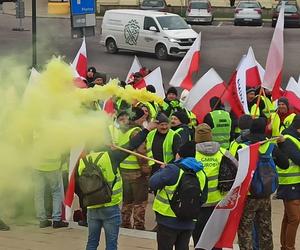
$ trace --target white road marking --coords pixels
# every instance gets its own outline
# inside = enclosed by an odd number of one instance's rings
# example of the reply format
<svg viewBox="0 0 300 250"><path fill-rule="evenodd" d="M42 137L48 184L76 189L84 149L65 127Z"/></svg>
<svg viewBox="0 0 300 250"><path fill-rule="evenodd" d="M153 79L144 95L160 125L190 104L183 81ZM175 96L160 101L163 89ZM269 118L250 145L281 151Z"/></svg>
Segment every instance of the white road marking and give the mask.
<svg viewBox="0 0 300 250"><path fill-rule="evenodd" d="M224 22L220 22L217 26L218 27L220 27L223 23Z"/></svg>

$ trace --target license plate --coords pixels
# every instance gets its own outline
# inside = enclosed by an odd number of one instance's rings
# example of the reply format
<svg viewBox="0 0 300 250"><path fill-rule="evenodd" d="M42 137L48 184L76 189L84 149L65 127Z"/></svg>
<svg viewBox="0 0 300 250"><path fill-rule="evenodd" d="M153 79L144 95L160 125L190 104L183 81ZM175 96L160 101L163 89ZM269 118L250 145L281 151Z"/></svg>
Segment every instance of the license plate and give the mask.
<svg viewBox="0 0 300 250"><path fill-rule="evenodd" d="M244 21L252 21L252 19L250 18L245 18Z"/></svg>

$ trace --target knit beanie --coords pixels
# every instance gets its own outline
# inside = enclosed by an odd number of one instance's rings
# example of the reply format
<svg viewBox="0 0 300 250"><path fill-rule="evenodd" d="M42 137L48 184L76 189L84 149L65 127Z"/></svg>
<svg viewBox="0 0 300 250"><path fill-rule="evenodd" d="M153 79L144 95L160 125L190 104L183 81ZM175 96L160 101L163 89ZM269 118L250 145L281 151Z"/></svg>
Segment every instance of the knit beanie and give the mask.
<svg viewBox="0 0 300 250"><path fill-rule="evenodd" d="M94 67L89 67L88 70L88 72L91 72L96 73L96 68Z"/></svg>
<svg viewBox="0 0 300 250"><path fill-rule="evenodd" d="M170 87L167 91L166 95L170 94L171 93L176 94L174 95L178 96L178 93L175 87Z"/></svg>
<svg viewBox="0 0 300 250"><path fill-rule="evenodd" d="M189 119L185 111L179 111L175 112L171 115L177 117L182 124L189 124Z"/></svg>
<svg viewBox="0 0 300 250"><path fill-rule="evenodd" d="M195 128L195 142L198 143L212 141L212 133L211 129L209 125L205 123L203 123L199 125Z"/></svg>
<svg viewBox="0 0 300 250"><path fill-rule="evenodd" d="M292 127L296 129L299 129L300 127L300 114L297 114L294 118L292 123Z"/></svg>
<svg viewBox="0 0 300 250"><path fill-rule="evenodd" d="M154 86L152 85L147 85L146 88L146 90L152 93L156 93L156 90Z"/></svg>
<svg viewBox="0 0 300 250"><path fill-rule="evenodd" d="M143 117L144 116L144 112L141 108L137 107L133 107L132 110L132 116L130 118L131 121L135 121Z"/></svg>
<svg viewBox="0 0 300 250"><path fill-rule="evenodd" d="M242 115L239 119L238 122L238 126L241 130L250 129L253 119L252 118L250 115L244 114L246 115Z"/></svg>
<svg viewBox="0 0 300 250"><path fill-rule="evenodd" d="M117 113L116 117L117 119L122 116L127 115L125 116L129 116L128 112L123 110L122 110L118 113Z"/></svg>
<svg viewBox="0 0 300 250"><path fill-rule="evenodd" d="M158 113L157 117L156 118L157 123L165 123L163 122L168 123L169 123L169 118L163 113Z"/></svg>
<svg viewBox="0 0 300 250"><path fill-rule="evenodd" d="M191 157L195 157L196 151L195 142L191 141L187 141L185 144L181 145L178 151L179 156L182 158Z"/></svg>
<svg viewBox="0 0 300 250"><path fill-rule="evenodd" d="M253 120L251 125L250 130L251 133L260 134L264 134L265 132L266 127L267 123L267 120L264 118L260 117L258 118Z"/></svg>
<svg viewBox="0 0 300 250"><path fill-rule="evenodd" d="M256 92L255 88L250 87L246 87L246 94L253 92L255 93Z"/></svg>
<svg viewBox="0 0 300 250"><path fill-rule="evenodd" d="M287 98L286 97L282 97L278 99L278 105L280 103L284 103L287 107L289 110L289 102Z"/></svg>
<svg viewBox="0 0 300 250"><path fill-rule="evenodd" d="M211 109L223 109L224 107L220 98L216 96L214 98L213 96L210 100L210 105Z"/></svg>

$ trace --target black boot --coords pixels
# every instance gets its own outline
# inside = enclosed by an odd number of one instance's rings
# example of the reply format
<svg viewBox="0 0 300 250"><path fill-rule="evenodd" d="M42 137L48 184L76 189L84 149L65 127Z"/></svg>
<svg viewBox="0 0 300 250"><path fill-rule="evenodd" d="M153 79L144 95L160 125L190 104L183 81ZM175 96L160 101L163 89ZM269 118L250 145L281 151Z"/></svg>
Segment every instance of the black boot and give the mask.
<svg viewBox="0 0 300 250"><path fill-rule="evenodd" d="M64 221L53 221L53 228L59 228L68 227L69 225L69 223Z"/></svg>
<svg viewBox="0 0 300 250"><path fill-rule="evenodd" d="M49 220L43 220L45 221L40 221L40 225L39 226L40 228L44 228L52 226L52 222Z"/></svg>
<svg viewBox="0 0 300 250"><path fill-rule="evenodd" d="M5 224L1 219L0 222L0 231L6 231L10 230L9 226Z"/></svg>

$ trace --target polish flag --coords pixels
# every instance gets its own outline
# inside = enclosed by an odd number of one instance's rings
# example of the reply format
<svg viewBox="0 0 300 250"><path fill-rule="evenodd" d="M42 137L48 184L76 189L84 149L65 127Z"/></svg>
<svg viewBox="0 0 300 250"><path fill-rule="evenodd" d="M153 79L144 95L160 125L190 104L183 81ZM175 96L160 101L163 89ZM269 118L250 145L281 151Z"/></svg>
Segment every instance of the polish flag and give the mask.
<svg viewBox="0 0 300 250"><path fill-rule="evenodd" d="M133 81L133 74L137 72L139 72L142 67L137 57L138 56L134 56L134 59L130 69L127 75L126 80L125 82L128 83Z"/></svg>
<svg viewBox="0 0 300 250"><path fill-rule="evenodd" d="M256 63L257 65L260 78L260 79L261 84L264 78L265 70L261 65L260 63L256 61Z"/></svg>
<svg viewBox="0 0 300 250"><path fill-rule="evenodd" d="M252 47L249 47L247 55L243 64L245 64L245 70L246 76L245 78L246 82L246 86L250 87L255 88L259 87L261 85L260 70L253 51Z"/></svg>
<svg viewBox="0 0 300 250"><path fill-rule="evenodd" d="M183 89L191 90L193 86L192 75L199 70L200 64L200 54L201 38L201 34L200 32L197 38L179 65L169 84L170 85L175 87L179 87Z"/></svg>
<svg viewBox="0 0 300 250"><path fill-rule="evenodd" d="M165 98L165 93L163 85L161 69L162 68L158 67L157 68L147 75L141 80L135 84L134 85L133 87L139 89L145 88L145 87L149 85L153 85L155 87L157 95L163 98Z"/></svg>
<svg viewBox="0 0 300 250"><path fill-rule="evenodd" d="M73 212L73 208L75 205L73 201L77 195L75 193L75 171L77 171L76 164L77 166L78 161L80 158L82 152L83 152L84 147L83 145L76 148L73 148L70 153L69 164L69 182L67 190L65 196L64 205L65 203L65 216L68 221L72 220Z"/></svg>
<svg viewBox="0 0 300 250"><path fill-rule="evenodd" d="M257 165L258 156L258 152L260 144L256 143L249 146L238 151L239 158L238 171L235 180L231 189L223 199L218 204L210 217L196 246L196 249L200 248L202 249L209 250L214 247L219 248L226 248L233 249L233 243L243 211L244 206L253 175Z"/></svg>
<svg viewBox="0 0 300 250"><path fill-rule="evenodd" d="M285 91L284 96L288 99L290 104L299 112L300 112L300 82L297 83L295 79L292 77L290 78Z"/></svg>
<svg viewBox="0 0 300 250"><path fill-rule="evenodd" d="M85 79L86 78L87 66L88 62L87 61L87 54L85 38L84 36L82 43L82 44L73 62L72 61L72 66L76 71L80 77Z"/></svg>
<svg viewBox="0 0 300 250"><path fill-rule="evenodd" d="M115 112L114 103L112 99L113 98L110 98L104 102L103 106L103 110L108 114L113 115Z"/></svg>
<svg viewBox="0 0 300 250"><path fill-rule="evenodd" d="M284 15L285 3L286 2L282 1L280 10L277 22L269 50L267 59L266 63L264 79L263 80L262 87L272 90L272 96L273 100L279 99L280 95L280 88L282 80L282 75L284 55L284 43L283 39L284 21Z"/></svg>
<svg viewBox="0 0 300 250"><path fill-rule="evenodd" d="M212 67L208 72L201 77L190 91L188 96L184 104L184 106L195 114L200 124L204 120L205 115L211 111L210 102L211 97L222 97L222 96L226 89L225 83Z"/></svg>

